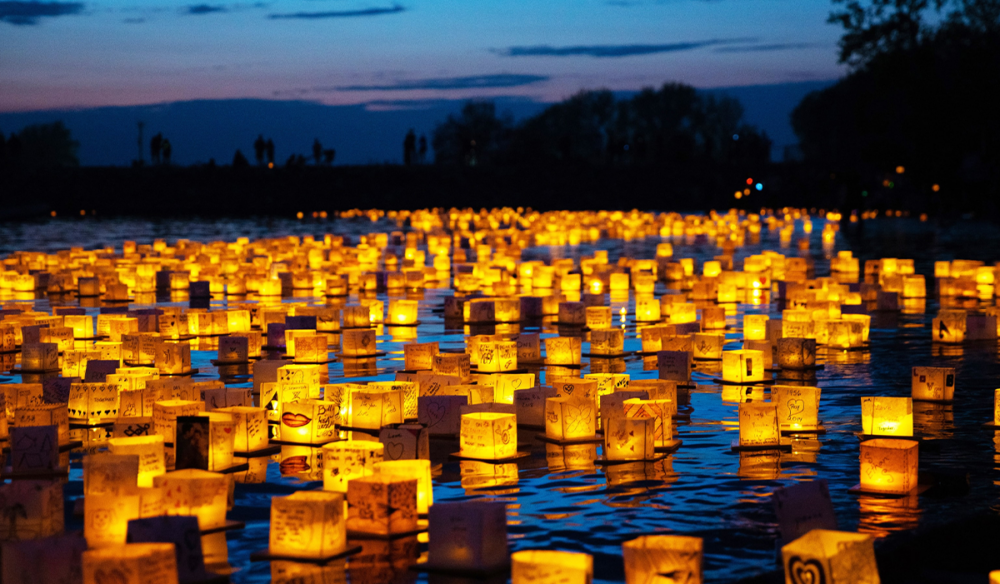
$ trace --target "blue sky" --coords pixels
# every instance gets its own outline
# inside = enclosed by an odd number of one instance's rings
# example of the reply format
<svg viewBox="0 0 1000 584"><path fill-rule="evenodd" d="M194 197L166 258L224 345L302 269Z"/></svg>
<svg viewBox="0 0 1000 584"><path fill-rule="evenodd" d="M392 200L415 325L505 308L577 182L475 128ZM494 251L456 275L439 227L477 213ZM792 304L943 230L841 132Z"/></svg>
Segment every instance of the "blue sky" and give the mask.
<svg viewBox="0 0 1000 584"><path fill-rule="evenodd" d="M42 2L0 0L0 112L161 103L184 100L250 98L314 101L332 105L369 104L370 108L394 107L405 101L515 95L537 101L557 101L581 89L602 87L625 91L676 80L704 88L787 83L839 78L845 71L836 62L837 28L825 23L830 0L509 0L504 2L419 0L257 0L173 2L169 0L93 0Z"/></svg>

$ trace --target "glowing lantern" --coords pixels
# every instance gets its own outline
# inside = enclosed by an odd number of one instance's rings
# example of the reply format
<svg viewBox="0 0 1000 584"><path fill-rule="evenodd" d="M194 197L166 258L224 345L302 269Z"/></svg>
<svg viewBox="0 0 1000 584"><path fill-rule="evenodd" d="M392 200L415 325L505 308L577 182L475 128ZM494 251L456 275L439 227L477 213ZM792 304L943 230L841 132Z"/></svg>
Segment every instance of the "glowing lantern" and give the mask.
<svg viewBox="0 0 1000 584"><path fill-rule="evenodd" d="M636 312L636 322L655 322L661 320L661 310L660 301L651 296L638 296L635 298Z"/></svg>
<svg viewBox="0 0 1000 584"><path fill-rule="evenodd" d="M786 582L796 584L802 583L831 584L878 584L879 578L873 546L873 537L862 534L816 529L782 547L782 554Z"/></svg>
<svg viewBox="0 0 1000 584"><path fill-rule="evenodd" d="M417 529L417 480L375 475L352 479L348 482L347 493L348 510L347 527L348 531L377 535L390 535L411 532Z"/></svg>
<svg viewBox="0 0 1000 584"><path fill-rule="evenodd" d="M419 303L414 300L395 299L390 301L388 315L388 324L393 325L413 325L417 324L418 309Z"/></svg>
<svg viewBox="0 0 1000 584"><path fill-rule="evenodd" d="M777 408L773 403L750 402L739 404L739 446L744 447L779 446L780 442Z"/></svg>
<svg viewBox="0 0 1000 584"><path fill-rule="evenodd" d="M675 324L692 323L697 321L697 306L692 303L672 303L669 314L669 321Z"/></svg>
<svg viewBox="0 0 1000 584"><path fill-rule="evenodd" d="M886 439L875 439L861 442L860 449L860 488L861 492L900 495L909 493L917 487L918 477L918 442L910 440Z"/></svg>
<svg viewBox="0 0 1000 584"><path fill-rule="evenodd" d="M815 366L816 351L816 340L803 338L782 338L777 340L777 346L778 366L787 369L803 369L810 368Z"/></svg>
<svg viewBox="0 0 1000 584"><path fill-rule="evenodd" d="M511 458L517 454L516 415L509 414L485 412L465 414L461 416L460 440L460 456L470 458L485 460L497 460Z"/></svg>
<svg viewBox="0 0 1000 584"><path fill-rule="evenodd" d="M269 545L269 552L274 555L316 559L328 558L344 551L346 547L346 526L344 514L344 494L322 491L299 491L287 496L271 498Z"/></svg>
<svg viewBox="0 0 1000 584"><path fill-rule="evenodd" d="M433 503L433 496L431 472L431 464L429 460L388 460L374 463L374 475L394 478L402 480L413 478L417 479L417 513L426 514Z"/></svg>
<svg viewBox="0 0 1000 584"><path fill-rule="evenodd" d="M955 368L923 367L912 367L912 399L917 400L944 401L953 401L955 388Z"/></svg>
<svg viewBox="0 0 1000 584"><path fill-rule="evenodd" d="M922 298L926 297L926 283L923 275L911 275L903 277L902 294L903 298Z"/></svg>
<svg viewBox="0 0 1000 584"><path fill-rule="evenodd" d="M191 468L212 471L223 471L233 466L235 423L229 414L210 412L192 416L178 416L176 424L175 453L175 469L180 470Z"/></svg>
<svg viewBox="0 0 1000 584"><path fill-rule="evenodd" d="M438 342L431 342L429 343L408 343L403 346L404 352L404 368L411 371L428 370L432 370L434 356L438 354L439 350L439 346Z"/></svg>
<svg viewBox="0 0 1000 584"><path fill-rule="evenodd" d="M469 381L471 377L471 363L470 356L465 353L440 353L434 357L432 370L435 374L442 375L453 376L458 378L463 382Z"/></svg>
<svg viewBox="0 0 1000 584"><path fill-rule="evenodd" d="M479 344L479 371L486 372L502 372L517 370L517 345L516 341L492 341Z"/></svg>
<svg viewBox="0 0 1000 584"><path fill-rule="evenodd" d="M217 359L219 363L245 363L249 361L250 356L250 338L247 336L223 336L218 339L218 350Z"/></svg>
<svg viewBox="0 0 1000 584"><path fill-rule="evenodd" d="M622 418L602 420L605 429L604 450L605 459L613 461L624 460L649 460L655 458L655 434L656 420L652 418Z"/></svg>
<svg viewBox="0 0 1000 584"><path fill-rule="evenodd" d="M592 438L596 432L596 404L594 399L583 397L552 397L545 400L545 433L547 437L558 440L572 440L584 438Z"/></svg>
<svg viewBox="0 0 1000 584"><path fill-rule="evenodd" d="M601 330L610 328L612 319L611 308L606 306L588 306L586 309L586 326L592 330Z"/></svg>
<svg viewBox="0 0 1000 584"><path fill-rule="evenodd" d="M593 577L593 559L591 555L582 553L544 550L517 551L511 555L511 584L591 584Z"/></svg>
<svg viewBox="0 0 1000 584"><path fill-rule="evenodd" d="M191 347L189 342L171 342L161 341L156 344L155 361L157 369L164 374L182 374L191 371Z"/></svg>
<svg viewBox="0 0 1000 584"><path fill-rule="evenodd" d="M967 315L964 311L941 310L937 318L932 319L932 339L935 342L950 343L960 343L966 340L966 326Z"/></svg>
<svg viewBox="0 0 1000 584"><path fill-rule="evenodd" d="M164 508L167 515L192 515L197 517L201 531L224 526L229 489L230 476L196 469L187 469L167 473L154 478L154 486L164 491Z"/></svg>
<svg viewBox="0 0 1000 584"><path fill-rule="evenodd" d="M377 354L377 337L375 329L350 329L342 331L342 355L348 357L371 356Z"/></svg>
<svg viewBox="0 0 1000 584"><path fill-rule="evenodd" d="M546 363L550 365L581 365L582 348L581 339L578 337L551 337L544 340L546 352Z"/></svg>
<svg viewBox="0 0 1000 584"><path fill-rule="evenodd" d="M765 370L773 368L773 361L774 347L770 340L751 341L744 341L743 345L743 349L759 351L763 354L763 366Z"/></svg>
<svg viewBox="0 0 1000 584"><path fill-rule="evenodd" d="M654 447L669 447L673 441L673 424L672 417L676 407L676 403L669 400L629 398L623 401L625 418L651 418L655 421L654 432Z"/></svg>
<svg viewBox="0 0 1000 584"><path fill-rule="evenodd" d="M400 424L404 422L403 409L403 391L352 391L351 396L351 403L350 426L355 428L372 429L378 429L389 424Z"/></svg>
<svg viewBox="0 0 1000 584"><path fill-rule="evenodd" d="M176 435L176 421L179 416L192 416L204 411L204 402L200 401L178 400L162 400L154 403L153 410L154 431L158 435L163 436L165 443L174 443Z"/></svg>
<svg viewBox="0 0 1000 584"><path fill-rule="evenodd" d="M703 330L717 330L726 328L725 311L724 307L704 307L702 311L701 326Z"/></svg>
<svg viewBox="0 0 1000 584"><path fill-rule="evenodd" d="M508 562L506 507L502 502L473 500L459 502L439 503L429 510L428 523L428 565L445 569L484 572L503 568Z"/></svg>
<svg viewBox="0 0 1000 584"><path fill-rule="evenodd" d="M109 453L123 455L137 455L139 464L138 469L137 487L152 488L154 478L166 472L164 442L162 436L150 436L118 437L108 439Z"/></svg>
<svg viewBox="0 0 1000 584"><path fill-rule="evenodd" d="M84 420L88 423L98 423L112 420L118 417L119 407L119 389L116 384L100 383L71 383L67 407L69 416L75 419Z"/></svg>
<svg viewBox="0 0 1000 584"><path fill-rule="evenodd" d="M864 343L863 326L861 322L855 320L842 319L826 321L826 328L828 337L825 342L829 347L839 349L848 349L861 347Z"/></svg>
<svg viewBox="0 0 1000 584"><path fill-rule="evenodd" d="M725 341L725 335L721 333L695 333L692 338L692 356L696 359L708 359L715 360L722 359L723 355L723 348Z"/></svg>
<svg viewBox="0 0 1000 584"><path fill-rule="evenodd" d="M21 367L24 371L35 372L56 371L60 369L58 359L58 345L55 343L24 343L22 346Z"/></svg>
<svg viewBox="0 0 1000 584"><path fill-rule="evenodd" d="M595 330L590 333L591 340L590 349L591 354L608 356L613 355L621 355L624 351L624 331L619 328L614 328L603 330Z"/></svg>
<svg viewBox="0 0 1000 584"><path fill-rule="evenodd" d="M1000 427L1000 389L995 389L994 418L993 424Z"/></svg>
<svg viewBox="0 0 1000 584"><path fill-rule="evenodd" d="M818 414L818 409L821 393L820 387L811 387L776 385L771 388L771 400L777 407L778 420L782 429L793 430L807 430L814 429L819 425Z"/></svg>
<svg viewBox="0 0 1000 584"><path fill-rule="evenodd" d="M909 437L913 436L913 420L912 399L908 397L903 398L883 397L861 397L862 411L862 433L868 435Z"/></svg>
<svg viewBox="0 0 1000 584"><path fill-rule="evenodd" d="M159 488L146 489L134 488L114 493L93 494L86 496L84 510L84 535L90 548L102 548L126 543L128 520L164 514L165 493Z"/></svg>
<svg viewBox="0 0 1000 584"><path fill-rule="evenodd" d="M760 351L739 350L737 351L727 351L722 354L723 364L722 379L727 382L744 384L764 381L763 355Z"/></svg>
<svg viewBox="0 0 1000 584"><path fill-rule="evenodd" d="M380 442L347 440L323 445L322 450L324 490L347 493L349 481L358 478L375 475L375 464L383 460L384 445Z"/></svg>
<svg viewBox="0 0 1000 584"><path fill-rule="evenodd" d="M165 584L178 581L178 570L174 543L136 543L124 544L124 538L122 544L100 549L91 549L82 553L82 584L104 584L112 582L116 584Z"/></svg>
<svg viewBox="0 0 1000 584"><path fill-rule="evenodd" d="M670 574L670 580L692 584L702 584L703 539L695 537L668 535L651 535L641 537L622 543L622 550L625 569L625 584L648 584L660 581L663 574Z"/></svg>

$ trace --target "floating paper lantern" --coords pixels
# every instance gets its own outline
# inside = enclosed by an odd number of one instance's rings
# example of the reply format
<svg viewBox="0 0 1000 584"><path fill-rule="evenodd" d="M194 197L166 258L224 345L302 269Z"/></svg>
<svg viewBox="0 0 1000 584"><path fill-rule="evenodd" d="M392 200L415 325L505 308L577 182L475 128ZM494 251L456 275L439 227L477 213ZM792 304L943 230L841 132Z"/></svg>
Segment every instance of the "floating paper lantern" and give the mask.
<svg viewBox="0 0 1000 584"><path fill-rule="evenodd" d="M175 455L175 468L179 470L192 468L213 471L223 471L233 466L235 424L230 414L212 412L191 416L178 416L176 424L176 434L174 447Z"/></svg>
<svg viewBox="0 0 1000 584"><path fill-rule="evenodd" d="M6 549L12 541L39 539L49 537L64 532L64 509L63 486L57 482L37 480L19 480L0 485L0 498L4 511L0 516L0 538L4 543L4 565L8 560ZM5 576L4 582L8 581Z"/></svg>
<svg viewBox="0 0 1000 584"><path fill-rule="evenodd" d="M323 445L322 450L324 490L347 493L349 481L358 478L375 475L375 464L383 460L384 446L381 442L347 440Z"/></svg>
<svg viewBox="0 0 1000 584"><path fill-rule="evenodd" d="M739 404L739 446L744 447L779 446L780 442L777 408L773 403L748 402Z"/></svg>
<svg viewBox="0 0 1000 584"><path fill-rule="evenodd" d="M787 369L801 369L810 368L815 366L816 349L816 340L804 338L782 338L777 340L777 346L778 366Z"/></svg>
<svg viewBox="0 0 1000 584"><path fill-rule="evenodd" d="M417 479L417 512L425 515L433 504L433 489L431 474L431 464L429 460L385 460L374 463L374 475L401 479Z"/></svg>
<svg viewBox="0 0 1000 584"><path fill-rule="evenodd" d="M625 569L625 584L648 584L659 581L663 574L670 574L670 580L692 584L702 584L703 538L671 535L651 535L641 537L622 543L622 550Z"/></svg>
<svg viewBox="0 0 1000 584"><path fill-rule="evenodd" d="M59 370L58 353L58 345L55 343L26 343L22 344L21 366L24 371L55 371Z"/></svg>
<svg viewBox="0 0 1000 584"><path fill-rule="evenodd" d="M940 367L912 367L912 400L953 401L955 388L955 369Z"/></svg>
<svg viewBox="0 0 1000 584"><path fill-rule="evenodd" d="M164 441L162 435L149 436L117 437L108 439L109 453L123 455L136 455L139 461L137 482L137 486L147 488L152 487L154 478L166 472Z"/></svg>
<svg viewBox="0 0 1000 584"><path fill-rule="evenodd" d="M883 397L861 397L862 413L862 433L869 435L908 437L913 436L913 418L912 399L908 397L903 398Z"/></svg>
<svg viewBox="0 0 1000 584"><path fill-rule="evenodd" d="M910 440L886 439L875 439L862 442L860 446L860 487L862 492L901 495L909 493L917 487L918 475L918 442Z"/></svg>
<svg viewBox="0 0 1000 584"><path fill-rule="evenodd" d="M134 454L98 453L84 455L83 462L83 490L85 497L94 494L116 494L120 492L128 492L138 486L139 456Z"/></svg>
<svg viewBox="0 0 1000 584"><path fill-rule="evenodd" d="M417 528L417 480L375 475L349 480L347 490L348 514L346 527L349 531L383 536L411 532Z"/></svg>
<svg viewBox="0 0 1000 584"><path fill-rule="evenodd" d="M471 366L470 355L463 353L440 353L434 357L433 366L432 370L435 374L451 376L459 378L463 382L468 382L471 377Z"/></svg>
<svg viewBox="0 0 1000 584"><path fill-rule="evenodd" d="M593 559L591 555L583 553L542 550L517 551L511 555L511 584L589 584L593 578Z"/></svg>
<svg viewBox="0 0 1000 584"><path fill-rule="evenodd" d="M486 372L505 372L517 369L517 345L516 341L491 341L489 342L481 343L479 347L479 361L478 365L479 371Z"/></svg>
<svg viewBox="0 0 1000 584"><path fill-rule="evenodd" d="M403 346L404 352L404 366L406 370L414 371L421 370L432 370L434 356L439 353L439 342L431 342L429 343L408 343Z"/></svg>
<svg viewBox="0 0 1000 584"><path fill-rule="evenodd" d="M269 552L276 555L315 559L328 558L346 550L346 525L344 513L344 494L322 491L299 491L284 497L272 497L271 504L269 542Z"/></svg>
<svg viewBox="0 0 1000 584"><path fill-rule="evenodd" d="M862 323L854 320L843 319L826 321L827 336L826 343L829 347L837 349L846 349L857 348L862 347L864 342L863 327Z"/></svg>
<svg viewBox="0 0 1000 584"><path fill-rule="evenodd" d="M409 300L395 299L390 301L389 308L388 320L387 324L396 325L413 325L417 323L418 311L418 302L414 300Z"/></svg>
<svg viewBox="0 0 1000 584"><path fill-rule="evenodd" d="M862 534L816 529L782 547L782 553L786 582L796 584L814 583L819 584L878 584L879 578L873 546L873 537Z"/></svg>
<svg viewBox="0 0 1000 584"><path fill-rule="evenodd" d="M1000 389L995 389L995 393L994 412L994 419L993 424L999 426L1000 426Z"/></svg>
<svg viewBox="0 0 1000 584"><path fill-rule="evenodd" d="M767 315L752 314L753 315L745 315L743 319L743 336L744 340L753 340L759 341L767 339L767 329L769 318Z"/></svg>
<svg viewBox="0 0 1000 584"><path fill-rule="evenodd" d="M192 416L204 411L204 402L187 400L163 400L155 403L153 407L154 430L157 435L163 436L165 443L174 443L176 436L176 421L179 416Z"/></svg>
<svg viewBox="0 0 1000 584"><path fill-rule="evenodd" d="M67 406L69 416L74 419L83 420L89 423L97 423L112 420L118 417L119 407L119 388L116 384L100 383L75 383L70 385L70 392Z"/></svg>
<svg viewBox="0 0 1000 584"><path fill-rule="evenodd" d="M690 381L691 375L692 353L685 351L661 351L657 353L656 358L659 379L664 380L686 383Z"/></svg>
<svg viewBox="0 0 1000 584"><path fill-rule="evenodd" d="M198 518L199 528L203 531L224 525L229 489L230 476L196 469L185 469L166 473L153 478L154 486L164 491L164 507L166 515L192 515Z"/></svg>
<svg viewBox="0 0 1000 584"><path fill-rule="evenodd" d="M189 342L171 342L161 341L157 343L156 354L156 366L159 371L165 374L182 374L191 371L191 347Z"/></svg>
<svg viewBox="0 0 1000 584"><path fill-rule="evenodd" d="M581 339L578 337L551 337L544 340L546 352L546 363L552 365L579 365L581 362L582 348Z"/></svg>
<svg viewBox="0 0 1000 584"><path fill-rule="evenodd" d="M624 330L617 328L611 328L604 330L595 330L590 333L591 342L590 347L590 352L595 355L621 355L624 351Z"/></svg>
<svg viewBox="0 0 1000 584"><path fill-rule="evenodd" d="M604 439L604 455L607 460L648 460L655 457L655 432L656 420L652 418L623 418L601 419L605 434Z"/></svg>
<svg viewBox="0 0 1000 584"><path fill-rule="evenodd" d="M586 326L592 330L601 330L610 328L612 319L611 308L606 306L588 306L586 309Z"/></svg>
<svg viewBox="0 0 1000 584"><path fill-rule="evenodd" d="M654 447L667 447L673 442L673 414L676 409L676 403L669 400L629 398L623 401L625 418L650 418L654 420Z"/></svg>
<svg viewBox="0 0 1000 584"><path fill-rule="evenodd" d="M92 494L85 497L84 516L84 535L90 548L104 548L125 543L129 520L164 514L165 492L158 488L144 489L140 487L127 491L121 491L117 493Z"/></svg>
<svg viewBox="0 0 1000 584"><path fill-rule="evenodd" d="M122 545L116 545L102 549L91 549L82 553L82 584L166 584L178 581L178 573L175 546L170 543L131 543L126 545L123 540Z"/></svg>
<svg viewBox="0 0 1000 584"><path fill-rule="evenodd" d="M717 330L726 328L725 311L724 307L704 307L702 311L701 326L703 330Z"/></svg>
<svg viewBox="0 0 1000 584"><path fill-rule="evenodd" d="M692 337L691 341L692 355L694 359L708 359L715 360L722 359L723 355L723 347L725 343L725 335L721 333L695 333Z"/></svg>
<svg viewBox="0 0 1000 584"><path fill-rule="evenodd" d="M651 296L638 296L635 298L636 322L655 322L661 320L661 310L660 301Z"/></svg>
<svg viewBox="0 0 1000 584"><path fill-rule="evenodd" d="M818 409L821 393L820 387L774 385L771 389L771 400L777 407L778 420L782 429L793 430L805 430L814 429L819 425L818 414Z"/></svg>
<svg viewBox="0 0 1000 584"><path fill-rule="evenodd" d="M597 409L595 399L583 397L552 397L545 400L545 433L547 437L559 440L570 440L593 437L596 433L596 415Z"/></svg>
<svg viewBox="0 0 1000 584"><path fill-rule="evenodd" d="M369 429L378 429L388 424L400 424L404 422L403 409L403 391L352 391L351 396L351 406L350 423L351 427Z"/></svg>
<svg viewBox="0 0 1000 584"><path fill-rule="evenodd" d="M558 321L560 324L582 326L586 324L586 305L582 302L560 302L558 312Z"/></svg>
<svg viewBox="0 0 1000 584"><path fill-rule="evenodd" d="M516 415L512 414L492 413L472 413L461 415L460 442L460 455L464 457L485 460L498 460L514 457L517 453Z"/></svg>
<svg viewBox="0 0 1000 584"><path fill-rule="evenodd" d="M219 363L245 363L249 361L250 355L250 338L247 336L225 336L219 338L217 359Z"/></svg>
<svg viewBox="0 0 1000 584"><path fill-rule="evenodd" d="M342 355L348 357L371 356L377 354L377 338L375 329L350 329L342 331Z"/></svg>
<svg viewBox="0 0 1000 584"><path fill-rule="evenodd" d="M503 568L508 562L506 507L502 502L475 500L456 502L440 503L429 509L428 524L428 565L455 570L486 572Z"/></svg>
<svg viewBox="0 0 1000 584"><path fill-rule="evenodd" d="M723 352L722 377L723 381L742 384L759 382L764 380L763 356L759 351L740 350Z"/></svg>

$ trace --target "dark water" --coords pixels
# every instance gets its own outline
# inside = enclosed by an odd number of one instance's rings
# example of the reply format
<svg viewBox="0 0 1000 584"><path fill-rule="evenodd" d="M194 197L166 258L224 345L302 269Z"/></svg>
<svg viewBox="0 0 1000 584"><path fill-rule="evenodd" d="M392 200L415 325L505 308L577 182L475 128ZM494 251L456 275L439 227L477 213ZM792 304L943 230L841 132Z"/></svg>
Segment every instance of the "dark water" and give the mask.
<svg viewBox="0 0 1000 584"><path fill-rule="evenodd" d="M729 452L737 427L737 402L710 379L714 365L699 366L690 399L691 420L676 423L682 448L661 462L605 467L576 463L567 469L558 453L533 438L535 432L520 431L519 442L532 444L532 457L507 465L458 462L446 458L458 445L432 440L433 464L442 464L435 482L434 502L487 496L507 502L511 551L536 548L575 550L594 554L596 580L621 581L621 543L638 535L659 531L704 537L706 580L730 581L773 569L777 531L769 495L776 487L819 478L828 479L840 527L890 538L901 532L919 530L998 505L1000 435L981 428L992 416L993 392L1000 369L996 342L944 347L931 342L930 323L940 304L933 296L933 260L978 259L993 263L999 251L1000 233L993 226L970 221L949 225L906 219L880 219L844 229L834 248L821 248L818 221L811 247L818 277L828 273L828 258L846 248L863 260L881 257L913 258L930 287L926 306L874 318L868 350L819 356L825 368L816 372L814 384L823 388L819 415L828 432L785 453L754 456ZM860 397L868 395L909 396L911 366L954 366L959 374L954 405L915 404L915 432L931 440L920 448L921 472L969 474L972 488L966 495L933 498L925 495L886 500L847 493L859 480ZM333 232L358 234L396 229L392 223L362 221L315 223L279 220L210 222L57 220L23 225L0 225L0 256L16 249L54 250L76 245L87 247L119 246L122 238L148 242L155 238L224 239ZM226 534L228 560L235 582L267 582L271 576L269 564L249 562L250 552L267 547L270 496L318 486L321 475L282 476L277 456L267 463L264 484L237 484L234 517L247 521L247 529ZM445 329L441 315L433 311L451 291L429 288L420 298L420 326L415 330L379 330L380 346L389 353L375 362L376 371L345 371L341 362L328 365L331 384L358 373L352 380L392 379L394 371L402 368L402 344L411 341L439 341L443 349L464 347L463 331ZM524 259L578 257L606 248L612 263L621 255L650 259L660 238L637 241L605 241L592 245L525 249ZM348 564L351 581L399 582L428 578L405 570L406 561ZM727 338L737 340L744 313L767 313L780 318L778 304L740 304L727 313ZM795 257L797 249L780 247L776 233L763 232L760 242L736 249L735 265L741 266L743 257L770 248ZM675 257L693 257L699 263L721 253L715 246L673 239ZM192 348L192 362L206 380L218 374L209 360L215 357L209 341ZM633 357L615 364L634 379L657 377L652 363ZM80 458L75 456L68 493L80 493ZM640 349L631 315L627 321L626 351ZM614 313L635 299L610 297ZM322 297L285 299L325 304ZM555 327L547 324L542 332L555 334ZM40 298L37 305L47 309L48 300ZM387 304L392 296L378 295Z"/></svg>

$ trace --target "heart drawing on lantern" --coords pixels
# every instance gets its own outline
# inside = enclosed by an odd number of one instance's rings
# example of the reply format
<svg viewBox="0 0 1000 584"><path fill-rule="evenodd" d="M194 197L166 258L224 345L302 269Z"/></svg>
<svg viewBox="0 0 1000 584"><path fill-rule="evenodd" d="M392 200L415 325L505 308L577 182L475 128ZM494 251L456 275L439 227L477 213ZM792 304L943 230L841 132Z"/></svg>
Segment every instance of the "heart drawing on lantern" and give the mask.
<svg viewBox="0 0 1000 584"><path fill-rule="evenodd" d="M404 453L405 448L403 444L394 442L389 442L386 446L386 451L387 455L390 460L399 460Z"/></svg>
<svg viewBox="0 0 1000 584"><path fill-rule="evenodd" d="M448 408L438 403L430 403L427 408L427 416L428 426L434 426L443 420Z"/></svg>
<svg viewBox="0 0 1000 584"><path fill-rule="evenodd" d="M825 575L822 565L819 561L814 559L808 560L804 560L797 555L789 559L788 569L788 573L795 584L825 584Z"/></svg>
<svg viewBox="0 0 1000 584"><path fill-rule="evenodd" d="M788 419L790 420L797 414L801 413L804 409L805 405L803 399L790 399L786 402L788 407L789 412Z"/></svg>

